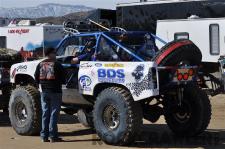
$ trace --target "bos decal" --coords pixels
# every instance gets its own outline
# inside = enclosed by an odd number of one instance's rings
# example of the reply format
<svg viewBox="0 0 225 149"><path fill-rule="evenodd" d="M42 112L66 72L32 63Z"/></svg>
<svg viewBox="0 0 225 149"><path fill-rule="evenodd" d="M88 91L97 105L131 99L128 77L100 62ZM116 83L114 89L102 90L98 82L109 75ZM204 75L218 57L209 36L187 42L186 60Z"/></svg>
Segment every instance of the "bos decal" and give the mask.
<svg viewBox="0 0 225 149"><path fill-rule="evenodd" d="M98 69L98 81L101 82L119 83L124 83L125 81L125 77L124 70L122 69L116 69L118 70L112 69Z"/></svg>
<svg viewBox="0 0 225 149"><path fill-rule="evenodd" d="M91 90L91 87L90 86L92 82L90 77L89 77L85 75L83 77L82 75L79 79L79 82L82 90L89 91Z"/></svg>

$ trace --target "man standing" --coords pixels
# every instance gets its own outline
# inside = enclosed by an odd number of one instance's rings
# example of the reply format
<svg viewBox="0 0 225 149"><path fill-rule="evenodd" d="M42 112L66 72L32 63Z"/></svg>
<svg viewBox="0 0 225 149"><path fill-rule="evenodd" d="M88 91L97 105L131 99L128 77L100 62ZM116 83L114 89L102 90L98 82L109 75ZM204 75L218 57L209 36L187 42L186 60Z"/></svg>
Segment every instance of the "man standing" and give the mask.
<svg viewBox="0 0 225 149"><path fill-rule="evenodd" d="M64 69L60 63L56 61L56 56L55 49L53 48L49 48L45 50L45 54L47 57L47 59L41 62L37 67L35 74L35 78L37 83L40 84L41 88L41 93L42 115L42 129L40 134L43 142L49 142L49 137L51 142L57 142L62 140L58 137L58 129L57 125L61 106L62 98L62 85L65 81Z"/></svg>

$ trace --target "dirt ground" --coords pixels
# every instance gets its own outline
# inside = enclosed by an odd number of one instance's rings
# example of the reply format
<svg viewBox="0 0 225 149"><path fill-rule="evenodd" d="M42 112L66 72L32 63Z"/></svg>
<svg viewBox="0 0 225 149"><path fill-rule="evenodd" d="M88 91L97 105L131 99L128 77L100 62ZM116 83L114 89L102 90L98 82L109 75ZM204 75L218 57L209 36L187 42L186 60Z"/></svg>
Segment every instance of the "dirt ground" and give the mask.
<svg viewBox="0 0 225 149"><path fill-rule="evenodd" d="M60 134L63 138L65 142L55 143L54 144L48 143L41 143L39 136L30 137L20 136L16 134L10 126L7 116L0 112L0 149L84 149L99 149L122 148L161 148L203 148L210 149L212 148L225 149L225 95L219 95L211 99L213 111L212 119L208 130L204 133L197 137L191 138L176 138L170 131L164 121L163 117L160 118L160 121L155 124L151 124L147 122L145 122L141 130L141 135L137 137L135 143L128 147L120 147L110 146L103 143L99 139L93 131L84 127L78 123L75 116L70 116L62 114L61 115L59 127Z"/></svg>

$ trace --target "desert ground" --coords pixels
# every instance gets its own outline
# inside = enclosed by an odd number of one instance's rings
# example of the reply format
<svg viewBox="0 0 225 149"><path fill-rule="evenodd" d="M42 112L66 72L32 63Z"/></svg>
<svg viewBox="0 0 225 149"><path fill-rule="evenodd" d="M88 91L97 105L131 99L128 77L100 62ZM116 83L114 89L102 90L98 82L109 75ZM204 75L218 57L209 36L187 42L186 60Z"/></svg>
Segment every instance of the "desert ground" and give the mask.
<svg viewBox="0 0 225 149"><path fill-rule="evenodd" d="M143 148L158 148L162 149L167 148L188 148L195 149L193 148L220 149L225 149L225 95L218 95L218 96L211 98L212 108L213 109L211 122L208 128L204 133L197 137L189 138L179 138L174 136L166 125L163 116L157 123L153 124L145 121L141 131L141 135L137 137L135 142L129 146L125 147L119 147L107 145L101 142L93 130L84 127L77 122L76 116L70 116L63 114L60 115L59 130L60 134L64 140L64 142L56 143L41 143L39 136L34 136L30 137L22 136L17 135L11 127L7 115L4 115L0 110L0 149L99 149L122 148L128 148L132 149Z"/></svg>

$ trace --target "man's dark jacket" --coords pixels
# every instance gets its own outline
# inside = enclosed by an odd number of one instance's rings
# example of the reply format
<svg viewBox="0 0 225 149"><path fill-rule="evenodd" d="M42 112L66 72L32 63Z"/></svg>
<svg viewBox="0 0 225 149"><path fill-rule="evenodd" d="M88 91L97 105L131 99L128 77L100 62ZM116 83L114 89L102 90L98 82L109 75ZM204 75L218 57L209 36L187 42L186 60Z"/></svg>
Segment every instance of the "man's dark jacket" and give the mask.
<svg viewBox="0 0 225 149"><path fill-rule="evenodd" d="M42 92L53 93L62 93L62 84L66 83L65 82L65 78L64 69L62 65L58 62L53 61L49 59L46 59L37 66L35 74L35 79L37 84L41 84Z"/></svg>

